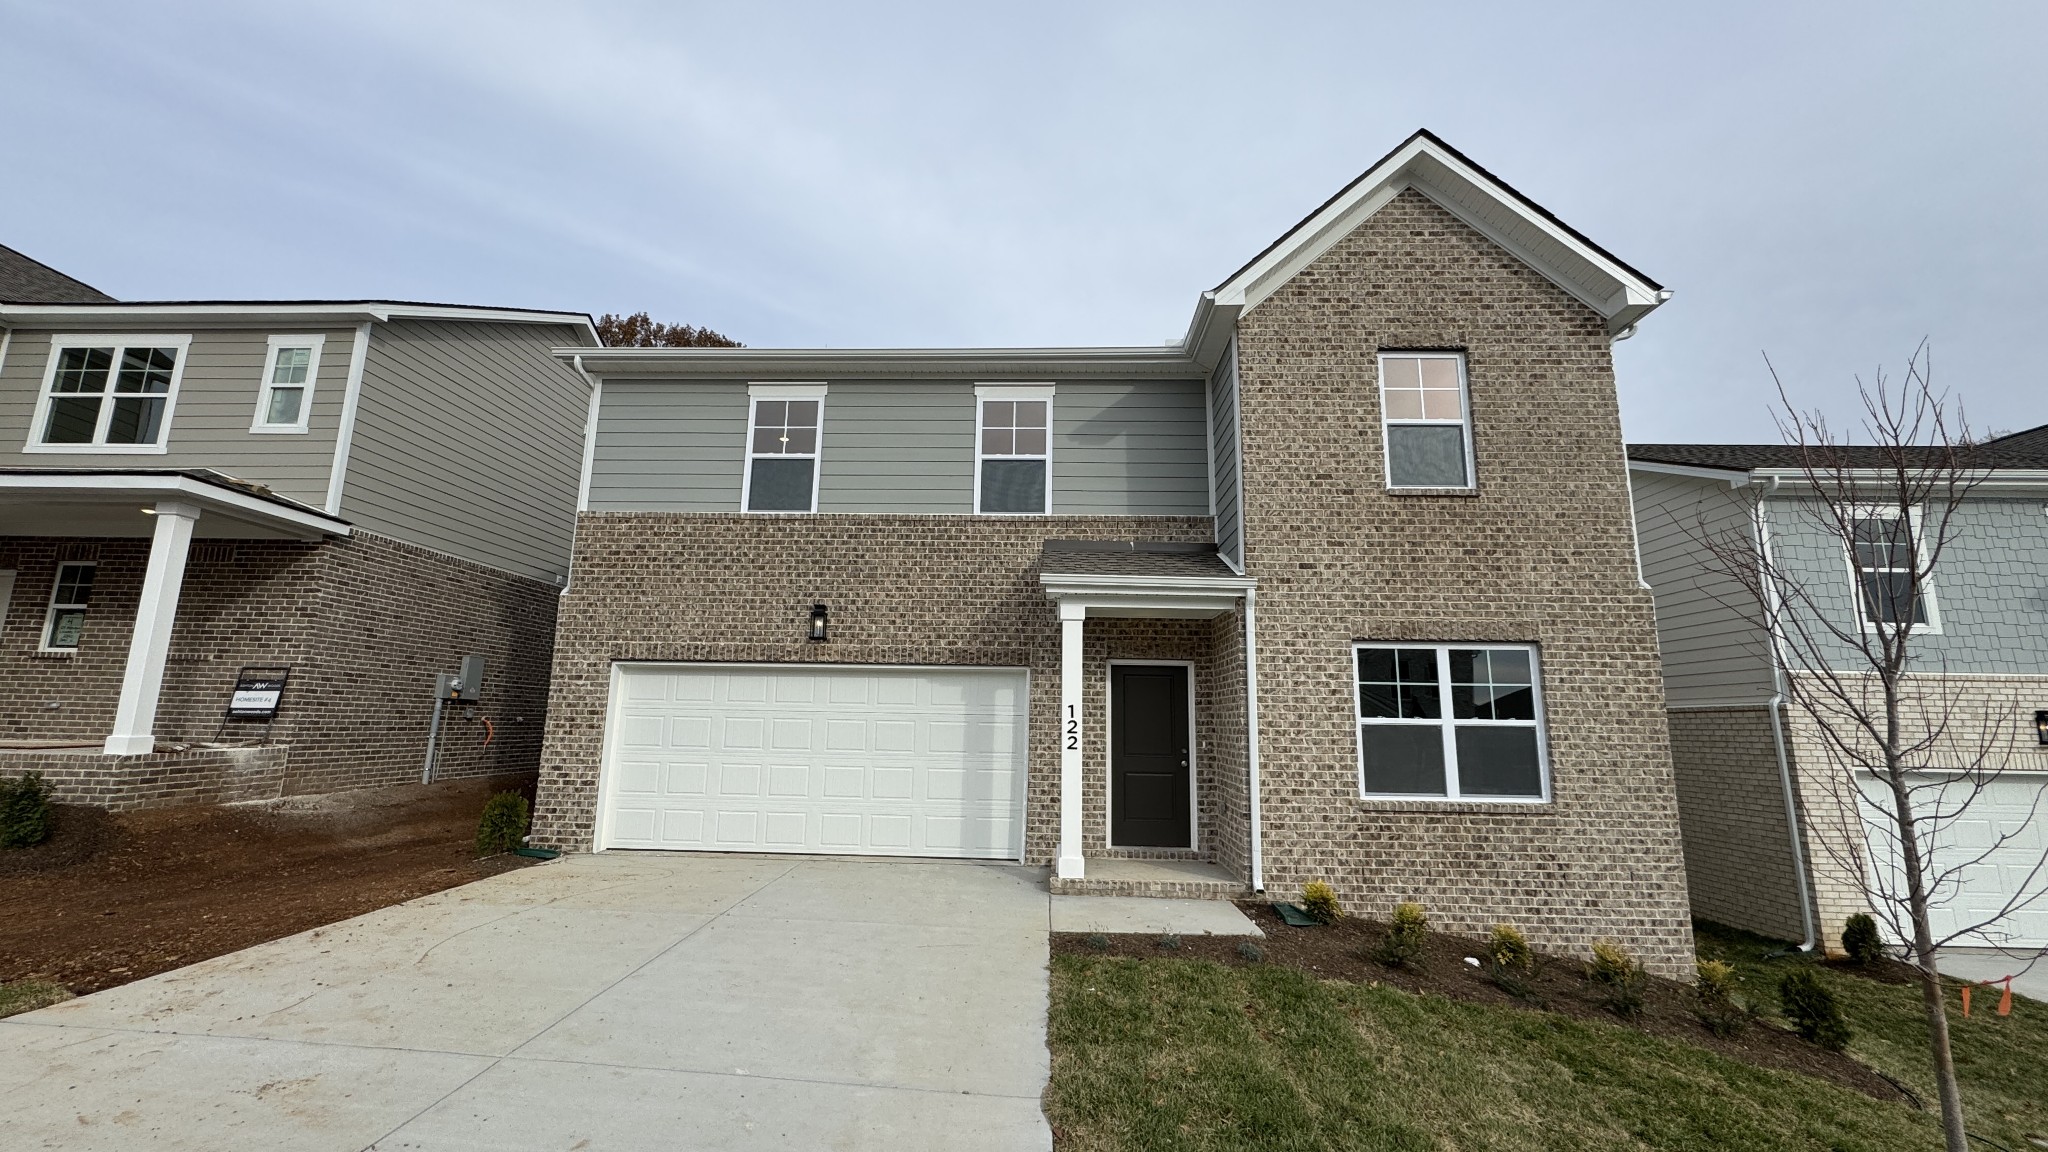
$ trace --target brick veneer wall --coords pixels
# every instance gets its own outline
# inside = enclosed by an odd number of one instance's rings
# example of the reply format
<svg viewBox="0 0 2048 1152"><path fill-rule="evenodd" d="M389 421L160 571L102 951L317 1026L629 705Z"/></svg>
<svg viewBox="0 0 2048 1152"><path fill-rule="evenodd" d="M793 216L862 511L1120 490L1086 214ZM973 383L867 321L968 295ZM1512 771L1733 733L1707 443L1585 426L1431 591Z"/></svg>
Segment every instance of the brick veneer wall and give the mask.
<svg viewBox="0 0 2048 1152"><path fill-rule="evenodd" d="M1060 635L1057 614L1036 579L1040 547L1048 537L1206 541L1213 535L1208 518L995 518L964 516L814 516L802 517L598 512L580 518L571 586L562 603L533 843L584 851L592 845L603 728L612 662L639 660L1001 666L1031 670L1026 834L1026 860L1049 864L1056 849L1058 817L1056 726ZM1100 781L1103 775L1099 689L1107 656L1202 659L1202 630L1177 623L1091 620L1087 625L1090 695L1083 777L1094 794L1087 843L1101 845ZM810 604L829 606L831 640L817 645L804 640Z"/></svg>
<svg viewBox="0 0 2048 1152"><path fill-rule="evenodd" d="M1672 709L1669 719L1687 876L1693 910L1699 917L1784 940L1801 940L1804 928L1776 749L1768 708L1755 707Z"/></svg>
<svg viewBox="0 0 2048 1152"><path fill-rule="evenodd" d="M88 804L116 811L195 804L212 804L272 799L281 796L290 750L281 745L228 748L211 748L120 757L0 749L0 779L38 772L52 788L52 798L59 803Z"/></svg>
<svg viewBox="0 0 2048 1152"><path fill-rule="evenodd" d="M1609 339L1598 315L1419 193L1409 189L1238 321L1247 571L1258 580L1265 882L1276 893L1326 878L1355 909L1380 916L1398 899L1424 900L1441 926L1474 933L1501 919L1521 924L1540 947L1580 952L1603 936L1630 946L1658 974L1690 979L1692 964L1689 912L1650 593L1639 586ZM1358 795L1352 640L1531 641L1541 645L1554 800L1542 805L1362 801ZM1468 356L1478 493L1392 496L1384 489L1376 351L1457 348Z"/></svg>

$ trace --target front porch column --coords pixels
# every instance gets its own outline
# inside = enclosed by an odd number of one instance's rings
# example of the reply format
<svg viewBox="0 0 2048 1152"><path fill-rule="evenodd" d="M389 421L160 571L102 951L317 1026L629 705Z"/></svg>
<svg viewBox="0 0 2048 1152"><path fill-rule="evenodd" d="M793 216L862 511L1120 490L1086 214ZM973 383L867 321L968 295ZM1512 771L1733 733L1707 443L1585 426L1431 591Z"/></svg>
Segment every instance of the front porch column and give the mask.
<svg viewBox="0 0 2048 1152"><path fill-rule="evenodd" d="M1061 701L1059 735L1061 756L1059 841L1056 876L1075 879L1084 877L1082 846L1082 787L1083 647L1086 606L1062 601L1059 606L1061 626Z"/></svg>
<svg viewBox="0 0 2048 1152"><path fill-rule="evenodd" d="M112 731L106 739L103 751L110 755L146 754L154 751L154 722L190 544L200 510L194 505L165 501L156 504L154 533Z"/></svg>

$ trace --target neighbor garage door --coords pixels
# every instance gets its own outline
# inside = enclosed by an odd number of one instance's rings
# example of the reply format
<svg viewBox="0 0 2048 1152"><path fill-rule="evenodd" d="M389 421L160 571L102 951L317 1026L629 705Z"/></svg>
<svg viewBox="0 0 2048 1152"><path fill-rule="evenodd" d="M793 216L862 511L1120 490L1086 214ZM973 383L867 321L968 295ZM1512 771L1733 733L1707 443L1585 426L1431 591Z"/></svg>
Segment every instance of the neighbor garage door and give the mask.
<svg viewBox="0 0 2048 1152"><path fill-rule="evenodd" d="M1962 938L1960 945L2000 944L2030 948L2048 947L2048 871L2038 868L2048 847L2048 774L2014 772L1986 784L1972 801L1964 784L1951 782L1942 791L1924 790L1916 804L1924 811L1936 806L1951 811L1968 800L1967 809L1942 821L1932 856L1933 873L1962 868L1956 881L1937 889L1930 919L1937 939L1996 916L2016 898L2029 904L2005 918L2002 935L1990 940ZM1896 830L1887 835L1876 821L1884 818L1875 807L1869 809L1871 858L1877 868L1889 874L1887 889L1903 893ZM1866 795L1889 797L1873 778L1863 780ZM1933 784L1935 777L1915 777L1916 783Z"/></svg>
<svg viewBox="0 0 2048 1152"><path fill-rule="evenodd" d="M1025 672L993 669L620 664L615 683L610 742L603 774L599 847L1021 859L1027 696Z"/></svg>

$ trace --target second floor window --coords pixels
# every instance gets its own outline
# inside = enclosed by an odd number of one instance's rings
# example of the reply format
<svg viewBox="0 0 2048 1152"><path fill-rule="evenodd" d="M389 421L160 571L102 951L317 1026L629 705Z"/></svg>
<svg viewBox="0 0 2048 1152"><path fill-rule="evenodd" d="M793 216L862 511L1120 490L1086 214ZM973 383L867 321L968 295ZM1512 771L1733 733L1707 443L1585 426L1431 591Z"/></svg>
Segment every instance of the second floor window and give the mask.
<svg viewBox="0 0 2048 1152"><path fill-rule="evenodd" d="M311 399L324 339L316 336L272 336L269 343L255 417L251 427L254 432L301 433L308 430Z"/></svg>
<svg viewBox="0 0 2048 1152"><path fill-rule="evenodd" d="M39 399L30 450L54 451L162 452L187 342L181 337L132 338L54 338L44 389Z"/></svg>
<svg viewBox="0 0 2048 1152"><path fill-rule="evenodd" d="M1459 353L1382 353L1379 359L1387 483L1390 488L1469 488L1474 487L1464 359Z"/></svg>
<svg viewBox="0 0 2048 1152"><path fill-rule="evenodd" d="M983 514L1049 515L1049 486L1051 390L1042 388L1014 389L989 387L980 390L977 446L976 511Z"/></svg>
<svg viewBox="0 0 2048 1152"><path fill-rule="evenodd" d="M751 402L750 431L742 505L747 512L809 513L816 511L820 428L823 404L823 391L804 396L781 394L779 389L757 389Z"/></svg>
<svg viewBox="0 0 2048 1152"><path fill-rule="evenodd" d="M46 651L69 651L78 649L96 572L96 564L89 562L67 562L59 565L46 618L42 647Z"/></svg>
<svg viewBox="0 0 2048 1152"><path fill-rule="evenodd" d="M1933 588L1916 571L1919 550L1917 515L1901 516L1898 509L1858 508L1848 522L1853 536L1850 549L1858 587L1858 596L1864 621L1882 627L1904 626L1916 631L1934 631Z"/></svg>

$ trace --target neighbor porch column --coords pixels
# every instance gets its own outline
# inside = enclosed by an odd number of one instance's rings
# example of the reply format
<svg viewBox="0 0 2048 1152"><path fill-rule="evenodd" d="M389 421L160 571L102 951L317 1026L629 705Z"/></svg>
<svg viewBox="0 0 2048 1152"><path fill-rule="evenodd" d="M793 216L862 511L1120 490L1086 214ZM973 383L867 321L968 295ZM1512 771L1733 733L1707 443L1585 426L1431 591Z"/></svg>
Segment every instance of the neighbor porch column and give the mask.
<svg viewBox="0 0 2048 1152"><path fill-rule="evenodd" d="M104 745L105 754L130 756L154 751L153 727L190 544L200 511L196 506L173 502L156 503L154 533L113 728Z"/></svg>
<svg viewBox="0 0 2048 1152"><path fill-rule="evenodd" d="M1061 626L1061 704L1059 725L1060 769L1060 827L1056 875L1062 878L1081 878L1084 874L1082 850L1082 786L1083 646L1086 605L1062 601L1059 606Z"/></svg>

